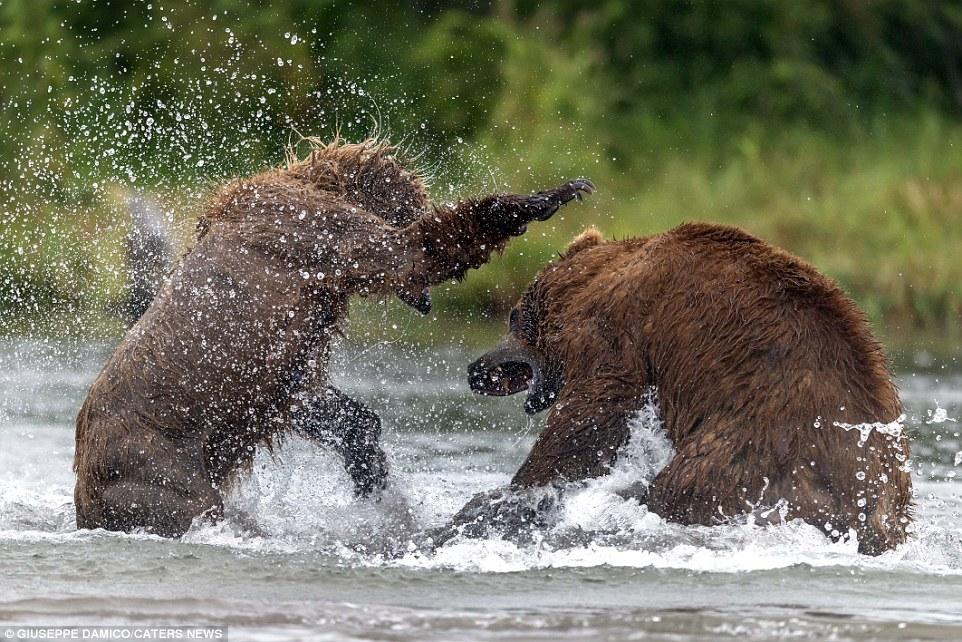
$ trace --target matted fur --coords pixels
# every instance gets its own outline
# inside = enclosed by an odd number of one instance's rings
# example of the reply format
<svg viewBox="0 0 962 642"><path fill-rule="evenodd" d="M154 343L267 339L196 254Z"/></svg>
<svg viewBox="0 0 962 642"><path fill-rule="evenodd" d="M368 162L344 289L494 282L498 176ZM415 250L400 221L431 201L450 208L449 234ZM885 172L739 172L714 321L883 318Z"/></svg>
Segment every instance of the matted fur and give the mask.
<svg viewBox="0 0 962 642"><path fill-rule="evenodd" d="M94 382L77 417L75 458L77 523L80 528L143 529L165 535L181 535L196 516L220 514L222 489L249 463L257 449L292 427L339 450L361 494L382 486L387 475L378 439L380 424L373 411L331 387L327 379L328 346L345 318L349 296L394 294L424 313L430 307L427 288L480 266L532 220L543 220L591 184L581 180L531 196L493 195L448 206L431 205L421 179L390 144L376 141L324 144L312 139L305 157L290 156L287 165L230 182L215 194L201 218L196 242L178 264L147 311L125 337Z"/></svg>
<svg viewBox="0 0 962 642"><path fill-rule="evenodd" d="M710 224L686 224L659 235L604 243L595 231L580 236L560 258L541 271L513 312L515 328L504 345L535 358L559 391L544 429L512 483L521 486L536 486L603 475L628 437L628 424L650 386L657 388L661 418L677 453L640 500L665 518L689 524L712 524L786 502L785 518L801 518L834 536L857 532L861 552L880 553L904 541L911 516L911 477L904 465L909 456L909 441L897 428L902 406L881 347L872 335L866 317L836 284L805 262L738 229ZM880 424L864 441L844 425ZM497 360L487 355L475 363L496 369ZM488 355L504 354L498 347Z"/></svg>

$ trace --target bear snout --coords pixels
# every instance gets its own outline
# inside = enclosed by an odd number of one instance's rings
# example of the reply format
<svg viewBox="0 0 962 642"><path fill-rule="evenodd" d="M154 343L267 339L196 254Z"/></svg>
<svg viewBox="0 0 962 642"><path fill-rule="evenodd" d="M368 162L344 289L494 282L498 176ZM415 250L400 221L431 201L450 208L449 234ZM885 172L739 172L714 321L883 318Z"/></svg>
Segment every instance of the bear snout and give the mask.
<svg viewBox="0 0 962 642"><path fill-rule="evenodd" d="M529 364L518 361L506 361L500 364L490 366L486 363L475 362L469 370L469 385L476 393L494 396L506 396L515 394L529 388L529 384L534 377L533 371Z"/></svg>
<svg viewBox="0 0 962 642"><path fill-rule="evenodd" d="M508 396L527 390L534 392L539 386L541 379L541 369L540 360L534 352L517 339L509 335L500 345L468 366L468 381L471 388L475 393L493 396Z"/></svg>

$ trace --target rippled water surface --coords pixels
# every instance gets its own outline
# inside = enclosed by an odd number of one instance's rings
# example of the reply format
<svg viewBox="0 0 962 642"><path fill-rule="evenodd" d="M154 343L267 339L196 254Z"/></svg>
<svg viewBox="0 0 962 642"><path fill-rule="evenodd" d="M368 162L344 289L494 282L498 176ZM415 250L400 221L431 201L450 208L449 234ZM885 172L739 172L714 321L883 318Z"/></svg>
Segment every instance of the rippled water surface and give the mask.
<svg viewBox="0 0 962 642"><path fill-rule="evenodd" d="M645 471L645 461L633 461L572 495L564 502L558 527L525 543L456 539L430 553L416 547L425 529L443 524L472 494L504 484L520 463L539 428L520 412L520 400L476 398L467 390L462 373L471 356L461 352L401 353L394 349L342 350L334 377L344 389L374 406L383 418L394 483L380 502L353 500L346 477L331 454L298 439L289 439L273 454L259 454L253 473L235 489L229 501L230 518L218 526L197 526L181 541L75 530L72 502L73 415L110 346L8 341L0 342L0 624L228 624L231 639L412 640L487 640L962 639L962 426L962 377L955 375L906 375L899 377L912 441L916 496L916 531L907 544L876 559L857 555L854 543L832 543L810 526L793 523L770 527L735 524L708 529L671 525L615 492L626 477Z"/></svg>

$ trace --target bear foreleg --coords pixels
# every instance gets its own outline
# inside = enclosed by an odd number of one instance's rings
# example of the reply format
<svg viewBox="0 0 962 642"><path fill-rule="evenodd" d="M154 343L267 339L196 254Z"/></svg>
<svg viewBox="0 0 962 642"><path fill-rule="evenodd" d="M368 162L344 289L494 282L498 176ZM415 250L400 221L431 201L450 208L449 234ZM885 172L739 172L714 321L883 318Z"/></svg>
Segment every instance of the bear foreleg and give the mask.
<svg viewBox="0 0 962 642"><path fill-rule="evenodd" d="M618 451L629 439L629 420L643 403L633 389L627 389L620 380L599 376L588 380L576 390L565 391L557 402L530 453L512 480L512 485L526 487L546 485L559 482L575 482L605 474L616 459Z"/></svg>
<svg viewBox="0 0 962 642"><path fill-rule="evenodd" d="M365 219L371 228L347 253L349 259L342 262L345 268L344 276L352 289L366 294L378 291L393 292L404 302L423 313L429 312L431 304L428 288L451 279L461 279L469 269L477 268L486 263L493 252L501 251L510 238L525 233L529 222L547 220L564 204L593 192L594 185L586 179L578 179L548 190L529 195L498 194L475 199L462 200L454 206L437 206L430 209L414 222L403 228L395 228L378 221L377 217L370 215Z"/></svg>
<svg viewBox="0 0 962 642"><path fill-rule="evenodd" d="M548 190L529 195L500 194L461 201L453 207L437 207L403 231L410 237L409 245L423 252L423 259L415 264L416 269L410 276L424 286L434 285L453 278L461 278L468 269L477 268L486 262L493 251L500 251L511 237L522 235L530 222L547 220L563 205L595 190L593 184L586 179L578 179Z"/></svg>
<svg viewBox="0 0 962 642"><path fill-rule="evenodd" d="M343 458L346 470L351 477L358 497L368 497L372 492L385 488L387 479L387 468L386 457L380 445L381 422L377 414L367 406L331 386L326 386L323 390L304 401L292 412L290 419L291 428L300 435L334 449Z"/></svg>

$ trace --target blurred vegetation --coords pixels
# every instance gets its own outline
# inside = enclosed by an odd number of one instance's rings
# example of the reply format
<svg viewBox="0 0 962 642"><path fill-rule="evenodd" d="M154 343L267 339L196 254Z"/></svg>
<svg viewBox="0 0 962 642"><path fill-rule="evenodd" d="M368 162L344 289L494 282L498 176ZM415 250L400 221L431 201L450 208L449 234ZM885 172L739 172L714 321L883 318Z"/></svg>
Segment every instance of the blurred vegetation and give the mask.
<svg viewBox="0 0 962 642"><path fill-rule="evenodd" d="M376 130L403 144L432 177L432 192L443 200L483 190L529 190L585 174L600 188L587 206L574 206L514 243L503 258L436 294L437 317L453 326L501 316L538 268L587 223L617 237L653 233L692 218L737 224L808 259L835 278L862 304L887 336L903 342L925 335L957 340L962 327L962 2L898 0L725 1L627 0L343 2L328 0L252 3L223 0L184 3L99 1L0 0L0 306L10 318L51 309L102 310L119 294L124 218L118 191L130 186L155 193L172 208L179 233L186 241L203 194L224 178L280 162L284 147L297 133L360 138Z"/></svg>

